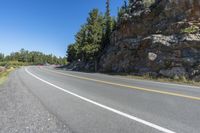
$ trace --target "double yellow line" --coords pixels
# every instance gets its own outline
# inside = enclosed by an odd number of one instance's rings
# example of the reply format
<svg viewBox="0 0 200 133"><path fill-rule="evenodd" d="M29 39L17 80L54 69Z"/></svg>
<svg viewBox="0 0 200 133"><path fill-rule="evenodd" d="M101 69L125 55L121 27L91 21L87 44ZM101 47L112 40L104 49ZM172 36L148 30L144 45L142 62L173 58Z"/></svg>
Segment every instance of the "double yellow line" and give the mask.
<svg viewBox="0 0 200 133"><path fill-rule="evenodd" d="M162 91L153 89L149 89L140 87L127 85L115 83L101 80L93 79L85 77L73 75L71 74L63 73L51 70L45 68L45 70L55 73L63 75L70 77L71 77L84 80L91 81L99 83L101 83L109 85L117 86L122 87L129 88L137 90L149 92L161 94L173 96L185 98L193 100L197 100L200 101L200 97L198 97L187 95L177 93L165 91Z"/></svg>

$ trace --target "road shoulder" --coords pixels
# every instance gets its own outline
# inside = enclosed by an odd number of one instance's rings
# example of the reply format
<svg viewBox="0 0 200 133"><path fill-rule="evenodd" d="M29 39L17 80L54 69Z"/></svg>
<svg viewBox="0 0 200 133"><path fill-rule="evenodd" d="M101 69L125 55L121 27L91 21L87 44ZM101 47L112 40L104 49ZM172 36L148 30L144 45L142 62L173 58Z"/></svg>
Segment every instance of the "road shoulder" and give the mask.
<svg viewBox="0 0 200 133"><path fill-rule="evenodd" d="M2 86L0 86L0 120L1 118L0 124L0 128L1 132L11 133L12 132L22 132L20 133L27 132L47 133L49 132L70 133L69 129L64 123L59 120L53 115L48 112L43 106L38 99L31 94L25 87L19 83L18 83L16 78L17 78L16 72L13 72L6 83Z"/></svg>

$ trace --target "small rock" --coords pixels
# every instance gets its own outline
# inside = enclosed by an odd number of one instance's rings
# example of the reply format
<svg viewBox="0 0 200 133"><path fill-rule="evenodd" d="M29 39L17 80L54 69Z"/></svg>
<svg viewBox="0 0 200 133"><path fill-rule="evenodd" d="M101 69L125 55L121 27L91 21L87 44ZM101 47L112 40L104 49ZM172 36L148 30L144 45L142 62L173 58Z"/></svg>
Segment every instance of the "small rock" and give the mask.
<svg viewBox="0 0 200 133"><path fill-rule="evenodd" d="M157 54L150 52L148 54L148 59L152 61L156 60L157 56Z"/></svg>

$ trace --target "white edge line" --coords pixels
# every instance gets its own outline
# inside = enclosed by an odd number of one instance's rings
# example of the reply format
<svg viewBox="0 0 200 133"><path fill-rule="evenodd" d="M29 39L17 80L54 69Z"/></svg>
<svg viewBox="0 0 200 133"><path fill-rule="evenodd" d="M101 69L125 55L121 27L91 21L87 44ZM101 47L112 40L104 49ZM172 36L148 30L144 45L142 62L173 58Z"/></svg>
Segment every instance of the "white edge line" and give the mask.
<svg viewBox="0 0 200 133"><path fill-rule="evenodd" d="M37 79L43 82L60 90L67 93L72 95L85 101L93 104L102 108L110 111L117 114L125 117L135 121L143 124L152 128L156 129L165 133L177 133L175 132L170 130L157 125L141 119L126 113L120 111L115 109L99 103L84 97L69 91L62 88L49 82L42 79L32 73L27 70L27 68L25 68L25 70L28 74Z"/></svg>

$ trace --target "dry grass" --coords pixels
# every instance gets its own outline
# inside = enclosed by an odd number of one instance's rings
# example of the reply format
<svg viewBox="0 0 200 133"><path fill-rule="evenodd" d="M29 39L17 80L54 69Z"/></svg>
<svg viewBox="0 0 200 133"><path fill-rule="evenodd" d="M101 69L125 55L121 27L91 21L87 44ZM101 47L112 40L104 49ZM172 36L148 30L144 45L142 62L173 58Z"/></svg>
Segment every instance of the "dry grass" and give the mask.
<svg viewBox="0 0 200 133"><path fill-rule="evenodd" d="M4 71L0 72L0 85L4 83L7 79L8 76L10 72L14 70L14 68L9 68L11 69L7 69Z"/></svg>
<svg viewBox="0 0 200 133"><path fill-rule="evenodd" d="M160 82L174 83L184 85L198 86L198 87L200 86L200 82L196 82L191 80L189 80L184 77L176 79L176 78L174 79L162 77L156 78L152 77L148 75L140 76L133 75L125 73L106 73L110 75L119 76L124 78L135 79L144 80L148 80Z"/></svg>

